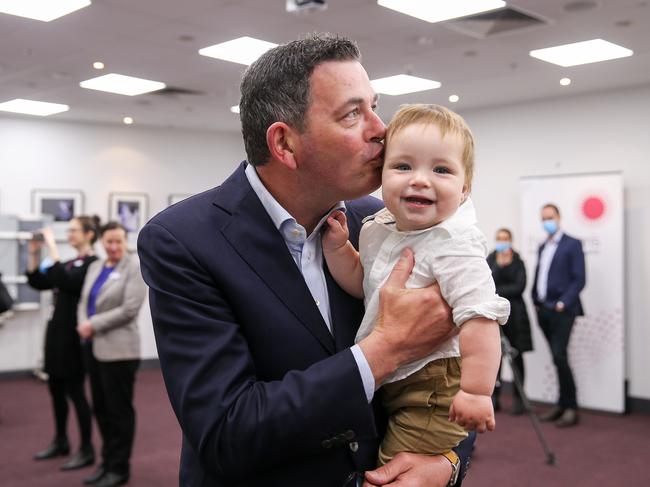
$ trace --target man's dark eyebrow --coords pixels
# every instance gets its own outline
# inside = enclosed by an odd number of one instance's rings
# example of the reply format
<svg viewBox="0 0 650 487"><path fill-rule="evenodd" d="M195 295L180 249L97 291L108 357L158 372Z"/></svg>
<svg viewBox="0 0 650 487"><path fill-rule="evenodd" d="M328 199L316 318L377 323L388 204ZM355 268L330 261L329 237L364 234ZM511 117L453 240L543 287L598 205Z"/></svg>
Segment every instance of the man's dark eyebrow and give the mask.
<svg viewBox="0 0 650 487"><path fill-rule="evenodd" d="M342 107L346 107L350 105L360 105L364 103L365 101L366 100L360 97L355 97L347 100L342 106ZM379 94L375 94L372 101L372 105L376 104L379 98Z"/></svg>

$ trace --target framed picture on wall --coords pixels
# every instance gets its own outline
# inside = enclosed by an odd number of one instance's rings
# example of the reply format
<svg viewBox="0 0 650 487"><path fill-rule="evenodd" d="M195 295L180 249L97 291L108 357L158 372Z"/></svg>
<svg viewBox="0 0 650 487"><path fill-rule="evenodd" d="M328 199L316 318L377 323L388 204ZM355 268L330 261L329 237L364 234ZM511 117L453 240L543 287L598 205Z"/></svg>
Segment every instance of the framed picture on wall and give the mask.
<svg viewBox="0 0 650 487"><path fill-rule="evenodd" d="M60 190L34 189L32 192L32 198L31 213L38 215L50 215L56 225L65 225L75 216L83 213L83 192L79 190Z"/></svg>
<svg viewBox="0 0 650 487"><path fill-rule="evenodd" d="M148 195L143 193L113 192L109 194L109 220L114 220L119 222L124 226L128 233L137 233L142 227L146 221L148 213Z"/></svg>
<svg viewBox="0 0 650 487"><path fill-rule="evenodd" d="M168 206L170 206L183 200L193 195L189 193L174 193L169 195L168 200Z"/></svg>

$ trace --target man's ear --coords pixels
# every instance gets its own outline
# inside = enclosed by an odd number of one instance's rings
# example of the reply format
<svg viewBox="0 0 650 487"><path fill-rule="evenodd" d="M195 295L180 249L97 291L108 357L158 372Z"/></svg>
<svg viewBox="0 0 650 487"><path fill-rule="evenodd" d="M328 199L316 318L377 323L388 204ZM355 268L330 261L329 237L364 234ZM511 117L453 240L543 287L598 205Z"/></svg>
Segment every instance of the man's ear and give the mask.
<svg viewBox="0 0 650 487"><path fill-rule="evenodd" d="M294 145L297 138L297 132L284 122L274 122L267 130L266 135L267 145L269 149L271 157L277 160L283 164L288 168L294 170L298 167L294 154Z"/></svg>

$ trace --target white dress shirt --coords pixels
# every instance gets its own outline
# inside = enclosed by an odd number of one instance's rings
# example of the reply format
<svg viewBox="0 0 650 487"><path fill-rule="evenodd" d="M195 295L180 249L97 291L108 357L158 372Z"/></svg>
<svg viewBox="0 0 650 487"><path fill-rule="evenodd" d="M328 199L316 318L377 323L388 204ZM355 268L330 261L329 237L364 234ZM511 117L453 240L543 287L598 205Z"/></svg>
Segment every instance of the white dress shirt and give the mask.
<svg viewBox="0 0 650 487"><path fill-rule="evenodd" d="M323 258L321 238L321 230L329 214L324 215L308 237L305 228L298 223L277 201L266 188L260 179L254 167L248 164L244 173L263 206L283 238L287 247L303 277L308 288L328 328L332 333L330 305L325 275L323 269ZM368 402L374 397L375 382L371 369L359 345L353 345L351 349L360 372ZM345 204L341 200L330 212L336 209L345 211Z"/></svg>
<svg viewBox="0 0 650 487"><path fill-rule="evenodd" d="M536 285L538 297L539 300L543 302L546 300L548 281L548 275L553 258L563 234L561 230L557 230L555 234L548 238L543 247L540 255L539 266Z"/></svg>

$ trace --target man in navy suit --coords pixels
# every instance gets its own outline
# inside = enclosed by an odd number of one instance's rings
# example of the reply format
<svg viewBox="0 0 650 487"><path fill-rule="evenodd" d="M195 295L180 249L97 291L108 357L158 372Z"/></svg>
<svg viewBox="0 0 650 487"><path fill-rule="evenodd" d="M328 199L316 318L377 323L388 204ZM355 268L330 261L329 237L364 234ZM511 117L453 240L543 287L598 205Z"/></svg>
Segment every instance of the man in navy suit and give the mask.
<svg viewBox="0 0 650 487"><path fill-rule="evenodd" d="M362 219L382 207L378 200L365 196L380 185L384 125L375 112L377 97L360 62L357 46L345 38L313 36L271 49L248 68L242 79L240 109L247 159L221 186L176 204L153 218L140 233L138 245L144 278L150 287L150 303L161 367L170 400L183 431L180 480L182 486L341 486L352 472L374 469L384 420L371 404L376 388L399 365L424 356L453 333L450 312L435 287L408 291L403 287L413 266L413 254L405 253L382 290L380 317L372 334L355 346L354 337L363 314L363 303L342 292L331 277L323 260L320 237L325 219L333 209L345 208L352 242L356 245ZM456 450L460 458L403 454L378 471L366 473L368 485L383 485L397 478L406 485L445 486L466 468L473 437Z"/></svg>
<svg viewBox="0 0 650 487"><path fill-rule="evenodd" d="M560 212L557 206L549 203L541 209L541 217L543 226L548 235L547 241L539 247L538 261L532 295L537 312L538 322L549 344L558 376L559 388L559 400L557 405L540 419L547 421L554 421L558 427L567 427L576 425L578 421L575 383L568 359L567 350L572 328L576 317L584 314L579 294L585 285L585 261L581 241L565 234L560 228Z"/></svg>

